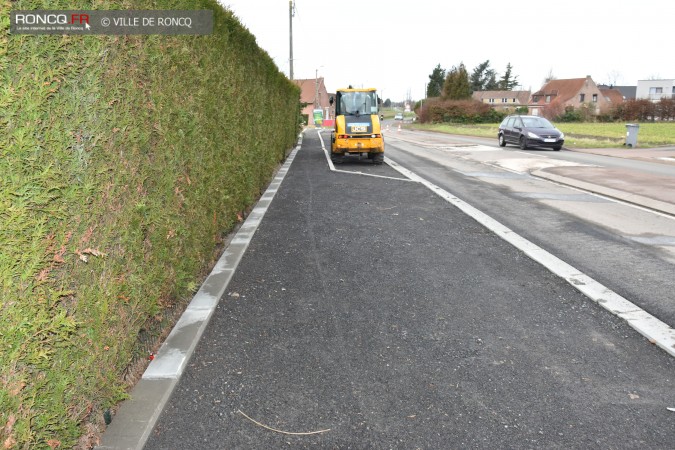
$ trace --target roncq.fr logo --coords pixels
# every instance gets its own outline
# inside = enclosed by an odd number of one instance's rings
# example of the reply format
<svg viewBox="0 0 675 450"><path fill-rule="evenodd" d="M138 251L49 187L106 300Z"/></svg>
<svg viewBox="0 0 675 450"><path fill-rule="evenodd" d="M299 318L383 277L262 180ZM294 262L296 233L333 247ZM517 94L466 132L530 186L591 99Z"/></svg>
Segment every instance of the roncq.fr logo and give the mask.
<svg viewBox="0 0 675 450"><path fill-rule="evenodd" d="M15 15L15 25L63 25L84 24L87 29L89 29L89 15L76 13L70 14L70 19L66 14L42 13L21 13Z"/></svg>

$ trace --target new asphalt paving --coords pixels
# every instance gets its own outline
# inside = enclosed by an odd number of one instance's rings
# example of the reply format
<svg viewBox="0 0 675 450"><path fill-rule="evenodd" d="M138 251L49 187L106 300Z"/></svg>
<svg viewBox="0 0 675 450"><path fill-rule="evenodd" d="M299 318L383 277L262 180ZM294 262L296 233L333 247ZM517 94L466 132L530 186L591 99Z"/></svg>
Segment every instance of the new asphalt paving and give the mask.
<svg viewBox="0 0 675 450"><path fill-rule="evenodd" d="M636 333L625 321L605 311L567 283L419 183L410 182L388 166L371 166L355 160L339 168L361 174L330 171L316 134L306 132L302 145L264 199L266 212L252 212L256 228L246 223L201 291L169 341L186 351L166 351L168 358L153 364L113 421L99 448L187 449L267 448L670 448L675 440L675 389L675 359Z"/></svg>

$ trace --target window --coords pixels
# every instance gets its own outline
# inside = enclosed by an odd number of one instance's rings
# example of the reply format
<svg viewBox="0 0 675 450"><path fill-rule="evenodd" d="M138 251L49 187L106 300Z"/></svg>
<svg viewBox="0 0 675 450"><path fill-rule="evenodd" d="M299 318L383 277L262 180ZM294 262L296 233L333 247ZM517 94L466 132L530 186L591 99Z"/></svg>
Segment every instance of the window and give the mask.
<svg viewBox="0 0 675 450"><path fill-rule="evenodd" d="M593 94L592 99L593 102L597 102L598 100L598 98L597 94Z"/></svg>
<svg viewBox="0 0 675 450"><path fill-rule="evenodd" d="M662 94L663 87L650 87L650 94Z"/></svg>
<svg viewBox="0 0 675 450"><path fill-rule="evenodd" d="M551 97L550 95L546 95L545 101L546 103L550 103L551 101Z"/></svg>
<svg viewBox="0 0 675 450"><path fill-rule="evenodd" d="M506 98L502 98L502 103L507 103L508 101L508 99Z"/></svg>
<svg viewBox="0 0 675 450"><path fill-rule="evenodd" d="M539 96L533 96L533 101L534 103L538 103L539 101Z"/></svg>
<svg viewBox="0 0 675 450"><path fill-rule="evenodd" d="M494 103L494 98L490 98L489 101L489 103Z"/></svg>
<svg viewBox="0 0 675 450"><path fill-rule="evenodd" d="M579 100L580 102L584 102L585 100L585 93L584 95L583 93L579 95Z"/></svg>

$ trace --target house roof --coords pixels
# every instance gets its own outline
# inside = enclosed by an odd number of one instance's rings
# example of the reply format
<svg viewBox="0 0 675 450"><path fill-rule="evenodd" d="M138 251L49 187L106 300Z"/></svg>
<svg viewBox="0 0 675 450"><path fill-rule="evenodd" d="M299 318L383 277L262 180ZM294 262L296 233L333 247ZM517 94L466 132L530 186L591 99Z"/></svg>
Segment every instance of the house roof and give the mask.
<svg viewBox="0 0 675 450"><path fill-rule="evenodd" d="M524 104L528 102L530 95L530 91L509 91L501 90L499 91L476 91L472 93L472 98L476 100L481 101L484 99L496 99L507 98L509 99L516 98L519 103Z"/></svg>
<svg viewBox="0 0 675 450"><path fill-rule="evenodd" d="M535 96L544 97L544 98L540 98L538 102L531 102L535 104L545 102L545 97L546 95L556 96L559 101L565 102L573 98L583 88L585 83L590 77L585 78L565 79L560 79L552 80L547 83L538 91L531 95Z"/></svg>
<svg viewBox="0 0 675 450"><path fill-rule="evenodd" d="M618 104L624 102L624 97L621 91L617 89L610 89L600 88L602 95L609 101L613 104Z"/></svg>
<svg viewBox="0 0 675 450"><path fill-rule="evenodd" d="M301 96L300 98L302 103L315 103L316 88L316 84L318 80L319 86L319 93L323 92L326 90L323 77L316 79L315 78L309 79L296 79L292 81L301 88Z"/></svg>
<svg viewBox="0 0 675 450"><path fill-rule="evenodd" d="M599 85L598 87L601 89L614 89L620 91L624 99L635 99L636 97L637 86L615 86Z"/></svg>

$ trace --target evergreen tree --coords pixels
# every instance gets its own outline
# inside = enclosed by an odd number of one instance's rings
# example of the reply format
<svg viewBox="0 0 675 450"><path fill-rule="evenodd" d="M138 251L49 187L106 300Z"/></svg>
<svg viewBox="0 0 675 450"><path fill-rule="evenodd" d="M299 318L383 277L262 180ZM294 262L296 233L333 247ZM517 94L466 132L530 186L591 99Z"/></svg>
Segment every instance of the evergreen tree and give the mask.
<svg viewBox="0 0 675 450"><path fill-rule="evenodd" d="M475 67L471 75L470 80L471 88L473 92L495 90L499 89L499 84L496 79L497 74L495 70L489 67L490 63L489 60L487 60Z"/></svg>
<svg viewBox="0 0 675 450"><path fill-rule="evenodd" d="M506 70L504 74L500 79L498 85L500 90L504 90L509 91L513 90L518 85L517 76L512 75L512 67L509 61L507 65Z"/></svg>
<svg viewBox="0 0 675 450"><path fill-rule="evenodd" d="M496 78L497 73L493 70L491 69L486 72L486 78L485 76L486 81L484 86L483 87L485 91L491 91L498 90L499 88L499 83Z"/></svg>
<svg viewBox="0 0 675 450"><path fill-rule="evenodd" d="M429 76L429 82L427 86L426 95L427 98L432 97L440 97L441 95L446 73L445 69L441 68L439 63Z"/></svg>
<svg viewBox="0 0 675 450"><path fill-rule="evenodd" d="M449 72L445 80L443 87L442 97L446 99L455 100L462 100L471 98L472 91L468 73L463 63L460 63L459 67L453 66L452 70Z"/></svg>

